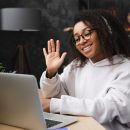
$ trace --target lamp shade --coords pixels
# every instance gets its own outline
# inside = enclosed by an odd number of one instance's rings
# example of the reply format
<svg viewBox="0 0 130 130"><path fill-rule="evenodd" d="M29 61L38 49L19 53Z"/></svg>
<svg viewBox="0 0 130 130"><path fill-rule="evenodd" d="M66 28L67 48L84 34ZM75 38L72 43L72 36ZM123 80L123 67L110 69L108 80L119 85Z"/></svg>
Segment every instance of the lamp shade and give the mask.
<svg viewBox="0 0 130 130"><path fill-rule="evenodd" d="M17 31L21 30L26 31L36 31L40 30L41 13L41 11L37 9L29 8L4 8L2 9L1 10L1 30L10 31Z"/></svg>

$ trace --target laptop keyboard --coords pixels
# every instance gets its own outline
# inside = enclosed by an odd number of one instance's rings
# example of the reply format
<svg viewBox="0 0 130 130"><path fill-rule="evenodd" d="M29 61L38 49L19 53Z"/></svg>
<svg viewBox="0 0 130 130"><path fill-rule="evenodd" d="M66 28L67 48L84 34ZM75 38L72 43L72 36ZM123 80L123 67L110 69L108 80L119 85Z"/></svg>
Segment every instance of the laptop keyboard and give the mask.
<svg viewBox="0 0 130 130"><path fill-rule="evenodd" d="M45 119L47 127L48 128L56 125L62 123L62 122L52 120L46 119Z"/></svg>

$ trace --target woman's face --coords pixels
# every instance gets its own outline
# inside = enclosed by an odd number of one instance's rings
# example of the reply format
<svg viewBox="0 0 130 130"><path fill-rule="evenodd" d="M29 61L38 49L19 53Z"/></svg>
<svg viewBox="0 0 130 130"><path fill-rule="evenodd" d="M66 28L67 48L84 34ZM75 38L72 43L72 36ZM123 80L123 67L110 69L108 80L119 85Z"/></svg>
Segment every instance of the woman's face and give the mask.
<svg viewBox="0 0 130 130"><path fill-rule="evenodd" d="M97 35L96 30L95 30L92 28L91 28L83 23L81 20L80 22L76 23L73 30L73 34L75 41L76 48L78 49L80 53L81 53L87 58L91 59L94 63L103 59L104 57L104 56L101 49L99 40Z"/></svg>

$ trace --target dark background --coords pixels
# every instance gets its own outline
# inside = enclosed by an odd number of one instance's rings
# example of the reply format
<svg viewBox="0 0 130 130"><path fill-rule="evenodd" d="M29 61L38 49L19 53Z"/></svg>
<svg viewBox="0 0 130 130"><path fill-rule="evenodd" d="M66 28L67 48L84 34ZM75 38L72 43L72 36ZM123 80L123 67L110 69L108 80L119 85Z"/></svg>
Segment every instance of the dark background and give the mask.
<svg viewBox="0 0 130 130"><path fill-rule="evenodd" d="M69 32L64 32L63 29L72 25L72 20L76 12L80 10L86 9L90 9L101 8L110 10L113 14L118 16L124 25L125 28L128 28L130 24L127 21L127 16L129 11L130 13L130 0L0 0L0 8L17 7L35 8L40 10L42 14L41 29L39 32L23 32L22 37L22 41L27 45L28 49L29 58L30 72L25 72L31 74L32 74L36 76L39 82L40 77L42 73L46 68L46 67L42 50L43 47L46 47L47 42L50 38L59 39L61 42L61 51L65 51L69 52L70 51L67 44L68 44L69 36ZM16 52L16 46L19 44L23 44L20 40L21 38L19 33L18 32L4 31L0 30L0 63L4 64L7 72L13 71L15 70L14 65L17 62L13 59ZM67 59L66 57L65 64L67 64ZM60 73L63 70L61 69Z"/></svg>

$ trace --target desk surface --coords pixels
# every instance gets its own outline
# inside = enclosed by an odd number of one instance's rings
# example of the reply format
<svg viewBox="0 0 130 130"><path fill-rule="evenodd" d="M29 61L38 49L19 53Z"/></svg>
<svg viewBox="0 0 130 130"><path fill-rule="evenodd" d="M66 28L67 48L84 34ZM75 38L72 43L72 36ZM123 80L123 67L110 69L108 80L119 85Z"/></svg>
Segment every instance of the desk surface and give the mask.
<svg viewBox="0 0 130 130"><path fill-rule="evenodd" d="M72 124L67 126L65 126L71 130L105 130L105 128L104 128L96 121L91 117L79 117L78 120L78 122ZM0 125L0 130L24 130L24 129L13 127L1 124Z"/></svg>

